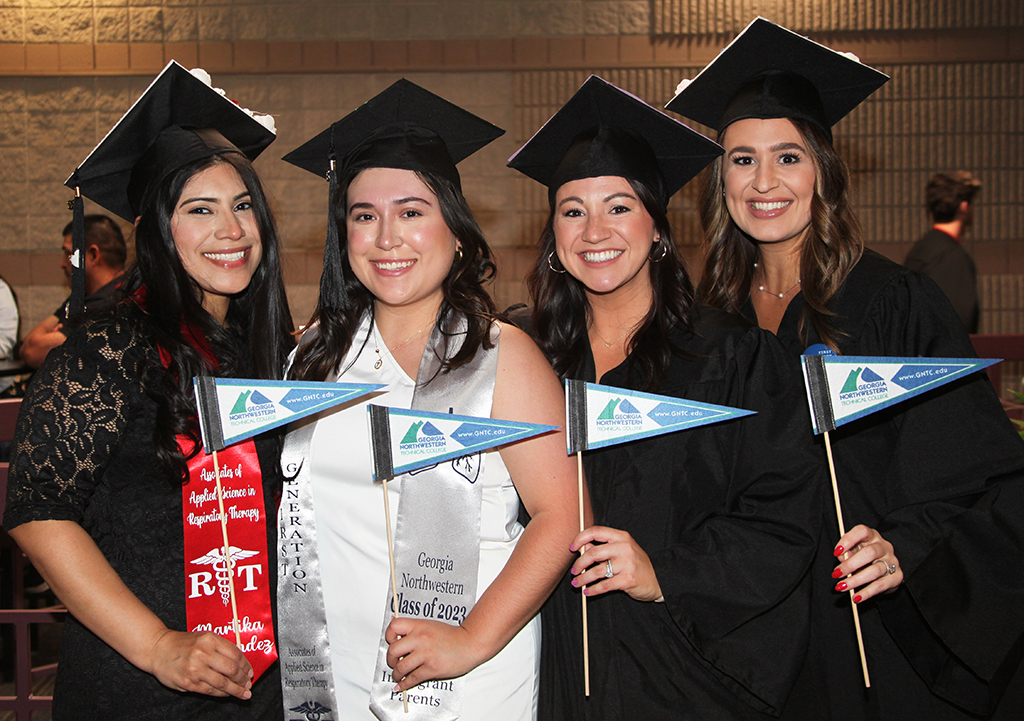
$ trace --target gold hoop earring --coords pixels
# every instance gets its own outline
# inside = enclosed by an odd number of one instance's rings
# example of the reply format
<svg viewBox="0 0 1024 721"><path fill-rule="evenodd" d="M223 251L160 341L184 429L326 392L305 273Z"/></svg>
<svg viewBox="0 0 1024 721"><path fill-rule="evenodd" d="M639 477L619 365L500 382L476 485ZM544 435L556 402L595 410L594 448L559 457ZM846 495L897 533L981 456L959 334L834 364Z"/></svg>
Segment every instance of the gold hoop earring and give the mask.
<svg viewBox="0 0 1024 721"><path fill-rule="evenodd" d="M463 251L461 245L457 246L455 256L455 264L457 265L461 263L463 258Z"/></svg>
<svg viewBox="0 0 1024 721"><path fill-rule="evenodd" d="M564 268L560 270L554 267L553 262L554 251L551 251L547 259L547 263L551 271L556 273L563 274L567 272Z"/></svg>
<svg viewBox="0 0 1024 721"><path fill-rule="evenodd" d="M660 246L662 253L657 257L649 256L652 263L657 263L664 259L668 253L667 244L660 240L655 243Z"/></svg>

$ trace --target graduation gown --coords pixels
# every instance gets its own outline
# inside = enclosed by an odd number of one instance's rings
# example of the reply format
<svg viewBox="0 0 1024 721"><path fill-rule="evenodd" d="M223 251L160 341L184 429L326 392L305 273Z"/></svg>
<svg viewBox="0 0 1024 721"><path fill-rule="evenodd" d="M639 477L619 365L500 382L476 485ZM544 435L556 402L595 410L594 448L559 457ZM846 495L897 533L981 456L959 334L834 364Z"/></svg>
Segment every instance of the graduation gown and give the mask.
<svg viewBox="0 0 1024 721"><path fill-rule="evenodd" d="M792 363L775 339L732 315L703 308L695 334L676 332L672 340L691 356L674 358L658 393L703 402L757 410L757 415L586 452L583 457L596 523L628 531L651 558L665 602L638 602L620 590L588 599L591 696L584 698L580 591L570 586L568 574L542 611L543 630L540 719L759 719L775 717L783 704L804 657L808 630L809 568L818 541L821 494L828 486L807 431L807 418L793 413L804 391ZM598 381L611 386L631 387L625 363ZM594 381L593 359L585 379Z"/></svg>
<svg viewBox="0 0 1024 721"><path fill-rule="evenodd" d="M1024 445L1006 416L985 373L978 373L841 427L830 434L846 527L866 523L893 544L905 581L894 593L874 597L859 607L873 688L864 690L847 594L833 592L831 574L837 563L831 552L840 535L831 498L822 512L826 529L815 565L812 643L808 663L785 714L792 719L963 719L990 715L1021 656L1024 612ZM838 340L842 355L885 356L976 357L970 340L944 294L928 279L867 250L831 304L835 327L847 334ZM810 344L821 342L812 332L809 344L799 340L797 326L803 306L800 294L789 304L777 334L795 359ZM745 312L756 321L749 301ZM827 717L820 704L828 698Z"/></svg>

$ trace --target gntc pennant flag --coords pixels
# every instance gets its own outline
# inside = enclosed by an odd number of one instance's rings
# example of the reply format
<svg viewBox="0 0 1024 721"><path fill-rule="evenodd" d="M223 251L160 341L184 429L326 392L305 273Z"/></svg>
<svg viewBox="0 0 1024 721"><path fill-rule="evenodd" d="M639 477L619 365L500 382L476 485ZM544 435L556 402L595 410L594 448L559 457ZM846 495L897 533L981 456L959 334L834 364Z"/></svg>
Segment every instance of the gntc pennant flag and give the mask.
<svg viewBox="0 0 1024 721"><path fill-rule="evenodd" d="M381 389L385 385L302 381L279 381L219 378L202 376L193 378L204 448L207 453L224 449L228 445Z"/></svg>
<svg viewBox="0 0 1024 721"><path fill-rule="evenodd" d="M448 460L480 452L494 447L556 430L556 426L379 406L367 405L374 462L374 481L387 479Z"/></svg>
<svg viewBox="0 0 1024 721"><path fill-rule="evenodd" d="M578 452L672 432L753 414L754 411L727 407L573 380L566 380L567 425L567 453L571 455Z"/></svg>
<svg viewBox="0 0 1024 721"><path fill-rule="evenodd" d="M999 359L843 356L817 355L803 355L802 364L815 435L833 430L839 426L908 399L999 362Z"/></svg>

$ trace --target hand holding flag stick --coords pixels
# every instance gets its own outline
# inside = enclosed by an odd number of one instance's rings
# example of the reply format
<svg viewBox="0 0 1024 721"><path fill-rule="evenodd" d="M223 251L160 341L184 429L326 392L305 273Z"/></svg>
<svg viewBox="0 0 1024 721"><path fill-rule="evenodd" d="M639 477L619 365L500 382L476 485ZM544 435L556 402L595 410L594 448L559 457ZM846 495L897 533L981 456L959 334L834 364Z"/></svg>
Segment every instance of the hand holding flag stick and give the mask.
<svg viewBox="0 0 1024 721"><path fill-rule="evenodd" d="M915 396L997 363L998 359L978 359L871 357L826 355L802 355L802 365L814 432L823 433L840 536L846 534L829 433L839 426ZM851 587L849 592L865 687L871 687L859 618L858 605L853 600L856 589Z"/></svg>
<svg viewBox="0 0 1024 721"><path fill-rule="evenodd" d="M580 532L584 530L582 451L588 450L677 431L753 414L752 411L715 405L567 379L566 386L567 455L577 455ZM585 696L590 696L589 661L589 644L586 585L581 588L584 683ZM587 546L580 547L580 555L586 552Z"/></svg>

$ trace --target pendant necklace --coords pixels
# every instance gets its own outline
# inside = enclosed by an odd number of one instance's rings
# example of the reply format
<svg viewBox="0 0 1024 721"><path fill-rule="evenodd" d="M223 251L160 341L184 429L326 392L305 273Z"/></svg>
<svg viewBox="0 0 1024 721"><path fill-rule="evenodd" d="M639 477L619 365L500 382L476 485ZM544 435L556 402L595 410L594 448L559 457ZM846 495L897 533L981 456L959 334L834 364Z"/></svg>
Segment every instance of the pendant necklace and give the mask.
<svg viewBox="0 0 1024 721"><path fill-rule="evenodd" d="M378 328L376 329L375 338L375 346L374 351L378 357L373 366L375 370L379 370L383 364L384 355L393 355L393 353L433 326L433 322L431 324L421 328L397 345L389 349L384 342ZM377 338L380 338L382 344L385 346L383 354L376 342Z"/></svg>
<svg viewBox="0 0 1024 721"><path fill-rule="evenodd" d="M616 338L609 342L602 337L595 328L591 328L593 331L607 348L609 348L635 329L636 325L629 328Z"/></svg>
<svg viewBox="0 0 1024 721"><path fill-rule="evenodd" d="M795 288L801 284L803 280L799 279L793 285L784 292L778 293L766 289L764 285L758 285L758 290L764 292L782 299ZM759 264L754 263L755 272Z"/></svg>

